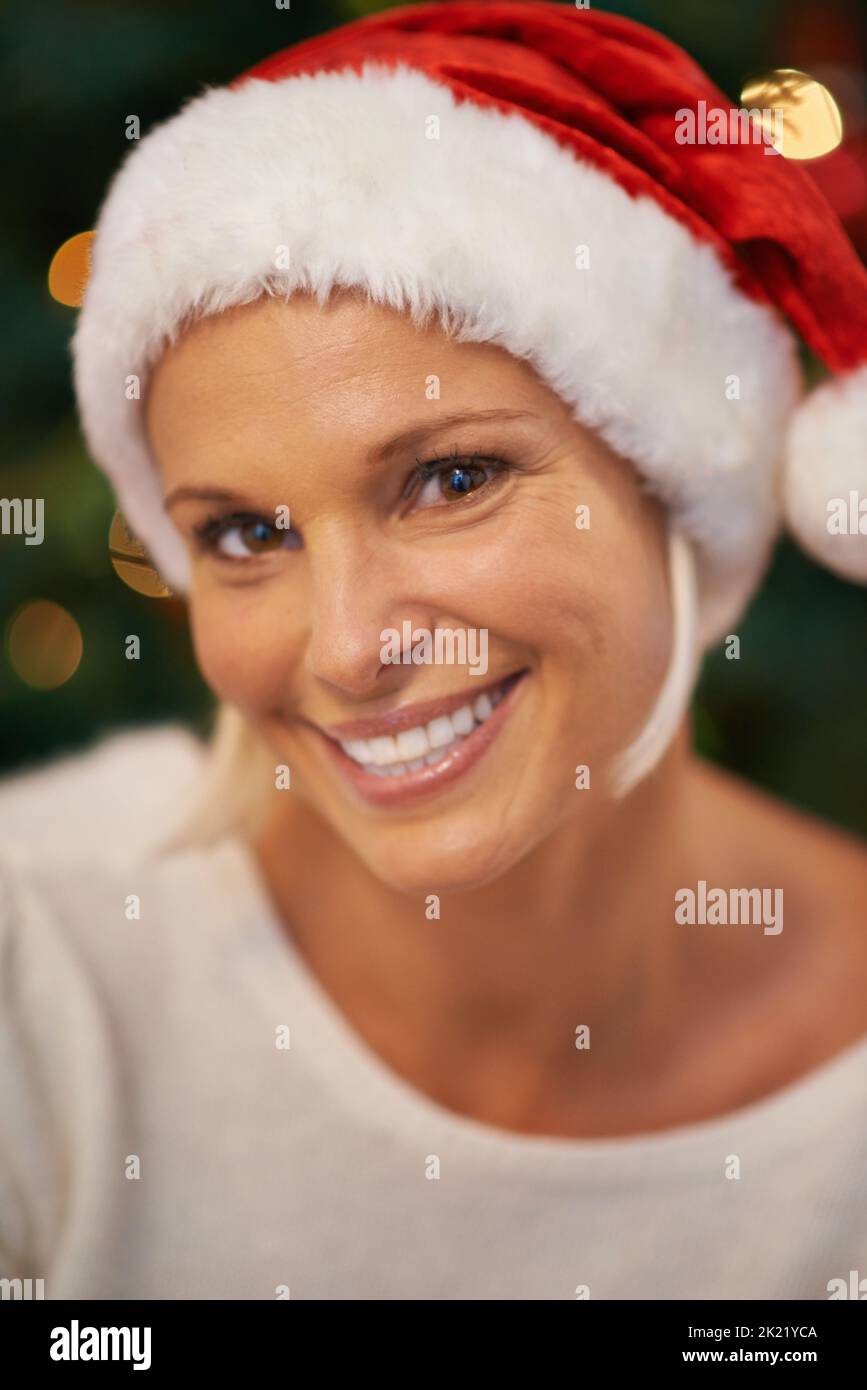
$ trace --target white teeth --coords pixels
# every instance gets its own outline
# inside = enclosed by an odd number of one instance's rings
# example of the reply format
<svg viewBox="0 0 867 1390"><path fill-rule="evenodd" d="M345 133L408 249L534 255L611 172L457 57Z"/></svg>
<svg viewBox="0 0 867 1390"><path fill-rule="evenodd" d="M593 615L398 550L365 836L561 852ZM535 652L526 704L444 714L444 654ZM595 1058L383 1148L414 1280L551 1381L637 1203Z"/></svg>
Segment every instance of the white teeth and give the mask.
<svg viewBox="0 0 867 1390"><path fill-rule="evenodd" d="M380 776L400 776L440 761L450 752L455 743L471 734L477 725L485 721L502 698L502 685L492 692L479 695L472 704L468 703L448 715L439 716L428 723L403 730L395 738L389 735L364 739L354 739L341 743L344 752L368 772Z"/></svg>
<svg viewBox="0 0 867 1390"><path fill-rule="evenodd" d="M399 757L405 761L423 758L429 750L430 746L425 731L420 725L403 731L398 734L395 741Z"/></svg>
<svg viewBox="0 0 867 1390"><path fill-rule="evenodd" d="M444 747L453 741L455 737L455 732L450 716L444 715L429 722L427 726L427 738L430 748L434 750Z"/></svg>
<svg viewBox="0 0 867 1390"><path fill-rule="evenodd" d="M369 744L371 759L379 766L384 766L399 761L394 737L388 736L370 738Z"/></svg>
<svg viewBox="0 0 867 1390"><path fill-rule="evenodd" d="M476 723L473 711L470 705L466 705L452 713L450 717L453 728L458 735L465 736L472 731Z"/></svg>
<svg viewBox="0 0 867 1390"><path fill-rule="evenodd" d="M424 761L429 765L433 765L443 760L447 755L450 750L450 746L444 747L432 750L427 756Z"/></svg>
<svg viewBox="0 0 867 1390"><path fill-rule="evenodd" d="M474 716L480 721L486 719L493 709L493 705L491 700L487 693L482 693L476 700L473 707Z"/></svg>

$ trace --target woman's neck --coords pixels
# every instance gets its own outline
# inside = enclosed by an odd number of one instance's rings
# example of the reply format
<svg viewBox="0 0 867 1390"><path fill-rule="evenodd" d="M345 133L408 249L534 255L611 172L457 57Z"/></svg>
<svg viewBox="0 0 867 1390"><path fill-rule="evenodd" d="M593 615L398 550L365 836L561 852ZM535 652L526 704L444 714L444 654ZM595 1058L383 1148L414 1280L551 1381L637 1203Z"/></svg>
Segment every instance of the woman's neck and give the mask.
<svg viewBox="0 0 867 1390"><path fill-rule="evenodd" d="M438 917L427 917L424 898L410 898L382 884L316 814L296 804L259 834L254 851L287 930L328 993L363 1037L398 1070L453 1107L479 1114L484 1107L503 1125L555 1110L560 1091L591 1109L609 1088L640 1086L643 1071L658 1073L674 1061L705 1007L697 986L708 970L696 938L675 919L675 892L694 884L711 862L722 868L719 846L709 857L707 837L716 833L693 809L692 785L697 774L684 730L654 774L583 834L578 822L568 822L510 871L488 885L441 898ZM594 1065L576 1093L576 1036L594 1051Z"/></svg>

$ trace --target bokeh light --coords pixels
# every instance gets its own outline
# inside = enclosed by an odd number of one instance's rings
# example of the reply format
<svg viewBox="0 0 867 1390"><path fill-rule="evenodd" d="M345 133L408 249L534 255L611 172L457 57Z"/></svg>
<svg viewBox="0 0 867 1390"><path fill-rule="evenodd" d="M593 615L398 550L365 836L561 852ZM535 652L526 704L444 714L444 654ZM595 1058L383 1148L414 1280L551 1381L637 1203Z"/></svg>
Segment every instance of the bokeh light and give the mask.
<svg viewBox="0 0 867 1390"><path fill-rule="evenodd" d="M56 301L69 307L81 307L91 266L90 255L94 232L88 231L70 237L56 252L52 259L48 274L48 290Z"/></svg>
<svg viewBox="0 0 867 1390"><path fill-rule="evenodd" d="M743 108L770 113L760 122L769 140L785 158L797 160L817 159L839 146L843 136L843 122L839 107L828 89L813 77L796 69L776 69L747 83L740 94ZM782 140L778 138L773 112L779 112L782 125Z"/></svg>
<svg viewBox="0 0 867 1390"><path fill-rule="evenodd" d="M66 683L78 669L83 653L83 639L78 623L63 607L49 600L34 600L24 604L10 619L7 632L7 651L10 664L22 682L35 689L45 690L54 689Z"/></svg>

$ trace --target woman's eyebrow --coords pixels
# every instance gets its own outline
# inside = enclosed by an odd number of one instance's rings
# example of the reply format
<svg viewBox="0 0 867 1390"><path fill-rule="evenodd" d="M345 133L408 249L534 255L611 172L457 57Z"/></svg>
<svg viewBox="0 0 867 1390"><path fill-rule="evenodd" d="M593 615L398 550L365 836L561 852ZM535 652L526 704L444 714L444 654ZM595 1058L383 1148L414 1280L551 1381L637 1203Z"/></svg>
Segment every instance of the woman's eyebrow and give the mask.
<svg viewBox="0 0 867 1390"><path fill-rule="evenodd" d="M427 418L367 450L367 463L387 461L397 454L418 446L426 437L444 430L472 423L485 423L518 419L539 418L531 411L493 408L488 410L468 410L433 419Z"/></svg>
<svg viewBox="0 0 867 1390"><path fill-rule="evenodd" d="M421 421L369 449L366 456L368 462L387 461L397 454L417 446L430 435L462 425L520 419L539 418L531 411L494 408L487 410L468 410ZM163 509L167 512L177 503L183 500L199 500L234 503L239 506L251 506L250 501L232 490L218 487L200 487L184 485L175 489L164 498Z"/></svg>
<svg viewBox="0 0 867 1390"><path fill-rule="evenodd" d="M177 488L167 495L163 503L163 509L167 512L178 501L191 499L198 500L221 501L235 502L239 506L247 506L251 505L243 496L229 489L214 487L197 487L184 485Z"/></svg>

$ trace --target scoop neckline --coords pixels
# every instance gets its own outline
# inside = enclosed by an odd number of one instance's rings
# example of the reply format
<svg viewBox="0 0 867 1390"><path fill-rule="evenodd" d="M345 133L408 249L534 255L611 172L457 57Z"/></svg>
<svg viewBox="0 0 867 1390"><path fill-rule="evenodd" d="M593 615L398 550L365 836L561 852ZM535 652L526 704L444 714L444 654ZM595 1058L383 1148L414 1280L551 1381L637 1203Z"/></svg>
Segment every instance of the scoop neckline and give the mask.
<svg viewBox="0 0 867 1390"><path fill-rule="evenodd" d="M796 1145L827 1141L827 1123L867 1099L867 1033L778 1090L729 1112L684 1125L621 1136L588 1138L522 1133L476 1119L446 1107L407 1081L358 1033L319 980L277 912L266 879L247 840L237 834L221 842L228 853L226 879L216 900L237 926L236 911L242 913L244 938L252 948L241 955L252 972L253 982L282 1018L289 1004L297 1021L303 1017L306 1056L318 1070L323 1083L366 1123L403 1138L417 1137L428 1153L437 1142L459 1148L462 1161L543 1177L621 1178L628 1172L642 1178L718 1177L727 1156L742 1142L758 1135L761 1152L774 1153L783 1148L791 1159Z"/></svg>

